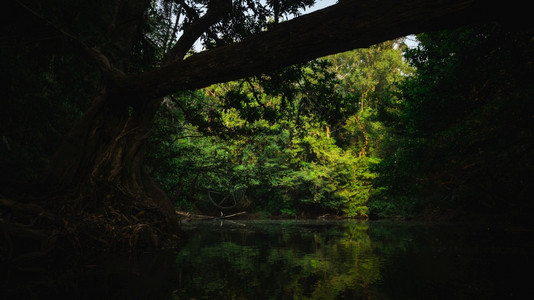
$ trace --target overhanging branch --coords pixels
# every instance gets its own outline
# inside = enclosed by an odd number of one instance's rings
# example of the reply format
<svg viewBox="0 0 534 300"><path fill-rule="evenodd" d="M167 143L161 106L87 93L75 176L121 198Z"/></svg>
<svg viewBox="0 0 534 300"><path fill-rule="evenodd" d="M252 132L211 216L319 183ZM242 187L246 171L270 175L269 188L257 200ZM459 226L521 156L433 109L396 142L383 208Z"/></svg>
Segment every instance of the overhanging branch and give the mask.
<svg viewBox="0 0 534 300"><path fill-rule="evenodd" d="M319 11L279 24L268 31L257 34L242 42L220 47L191 56L185 60L172 63L156 70L118 80L115 87L132 97L156 98L179 91L201 88L211 84L229 81L270 71L323 56L353 49L366 47L387 40L414 33L460 26L480 21L488 21L498 17L510 16L500 8L495 10L488 1L464 0L442 0L438 1L424 0L363 0L359 1L346 1ZM513 7L514 12L527 10L519 5Z"/></svg>

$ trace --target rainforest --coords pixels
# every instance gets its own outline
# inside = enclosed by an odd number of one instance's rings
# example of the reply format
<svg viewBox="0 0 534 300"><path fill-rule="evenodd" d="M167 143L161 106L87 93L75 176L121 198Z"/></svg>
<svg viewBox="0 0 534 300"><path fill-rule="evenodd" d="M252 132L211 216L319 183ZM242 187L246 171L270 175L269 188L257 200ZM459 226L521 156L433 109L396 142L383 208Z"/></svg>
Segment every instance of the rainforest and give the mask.
<svg viewBox="0 0 534 300"><path fill-rule="evenodd" d="M534 164L533 27L520 3L504 8L474 1L342 1L308 14L316 0L260 1L157 0L115 1L16 0L2 5L0 43L2 100L0 104L0 217L2 265L15 265L24 255L53 259L74 253L90 256L107 251L130 251L177 247L196 234L183 229L183 224L200 219L291 219L342 219L447 222L489 222L530 228Z"/></svg>

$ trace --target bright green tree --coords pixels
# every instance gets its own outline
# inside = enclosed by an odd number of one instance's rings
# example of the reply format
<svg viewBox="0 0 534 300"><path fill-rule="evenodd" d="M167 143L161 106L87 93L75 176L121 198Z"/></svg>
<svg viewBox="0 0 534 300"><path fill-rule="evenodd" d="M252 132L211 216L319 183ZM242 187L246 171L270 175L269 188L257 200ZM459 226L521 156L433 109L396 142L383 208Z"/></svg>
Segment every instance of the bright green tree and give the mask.
<svg viewBox="0 0 534 300"><path fill-rule="evenodd" d="M382 137L389 131L377 118L381 102L387 103L395 95L396 83L409 73L410 69L402 58L403 43L400 39L364 49L325 58L258 77L212 86L193 94L187 94L188 100L172 98L162 110L162 135L155 135L165 146L170 139L175 143L159 149L168 152L175 146L176 154L166 154L175 161L166 168L154 162L154 173L160 182L180 205L208 210L214 199L222 207L232 206L293 216L300 212L324 213L328 212L348 216L364 216L368 214L367 201L374 191L372 182L376 175L371 168L380 160L378 156ZM179 122L176 133L164 132L170 119ZM183 131L189 127L195 131L187 135ZM195 157L184 153L182 149L189 153L195 153ZM183 104L172 104L177 99ZM341 64L348 66L341 71ZM167 138L164 134L171 134L172 138Z"/></svg>

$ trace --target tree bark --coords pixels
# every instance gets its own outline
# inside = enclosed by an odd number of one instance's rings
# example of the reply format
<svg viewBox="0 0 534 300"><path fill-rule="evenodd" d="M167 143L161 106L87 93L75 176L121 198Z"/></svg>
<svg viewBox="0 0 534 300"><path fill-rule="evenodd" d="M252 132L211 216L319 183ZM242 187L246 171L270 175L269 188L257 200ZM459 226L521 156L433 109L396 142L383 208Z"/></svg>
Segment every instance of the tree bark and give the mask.
<svg viewBox="0 0 534 300"><path fill-rule="evenodd" d="M50 169L48 183L52 186L67 193L74 191L78 195L71 195L78 201L77 206L87 210L98 209L105 197L113 197L119 194L142 207L158 207L165 216L170 217L174 216L174 208L164 192L153 182L143 167L143 160L146 140L150 135L154 116L160 101L151 101L139 106L130 106L121 101L111 101L104 90L101 95L96 98L91 108L83 115L73 127L53 158Z"/></svg>
<svg viewBox="0 0 534 300"><path fill-rule="evenodd" d="M498 8L487 1L465 0L446 1L416 0L385 0L381 1L367 0L365 1L344 1L335 5L277 25L242 42L220 47L194 55L184 60L176 61L153 71L117 79L114 83L116 87L132 96L141 95L149 99L156 98L180 91L194 89L258 74L323 56L353 49L366 47L384 41L415 33L457 27L472 23L499 20L514 22L529 19L524 15L527 10L525 2Z"/></svg>

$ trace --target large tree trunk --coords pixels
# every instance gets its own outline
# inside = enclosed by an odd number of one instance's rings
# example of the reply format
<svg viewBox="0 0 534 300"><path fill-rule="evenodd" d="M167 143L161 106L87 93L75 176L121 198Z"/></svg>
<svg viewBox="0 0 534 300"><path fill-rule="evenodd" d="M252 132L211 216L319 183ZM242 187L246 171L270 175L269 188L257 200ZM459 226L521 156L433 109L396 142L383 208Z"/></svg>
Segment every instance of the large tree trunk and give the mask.
<svg viewBox="0 0 534 300"><path fill-rule="evenodd" d="M170 222L174 220L174 208L167 196L150 178L143 166L143 159L145 148L145 143L151 132L153 119L160 102L156 99L133 107L125 103L119 95L110 96L104 89L101 94L95 99L92 106L75 124L51 161L49 180L49 186L58 191L62 191L78 210L99 212L105 200L112 205L127 209L131 213L138 213L145 210L156 210Z"/></svg>

